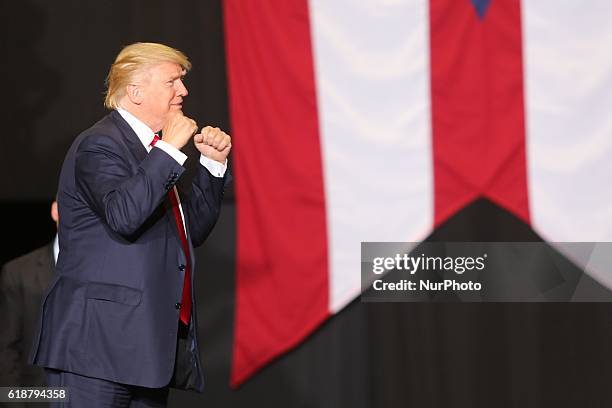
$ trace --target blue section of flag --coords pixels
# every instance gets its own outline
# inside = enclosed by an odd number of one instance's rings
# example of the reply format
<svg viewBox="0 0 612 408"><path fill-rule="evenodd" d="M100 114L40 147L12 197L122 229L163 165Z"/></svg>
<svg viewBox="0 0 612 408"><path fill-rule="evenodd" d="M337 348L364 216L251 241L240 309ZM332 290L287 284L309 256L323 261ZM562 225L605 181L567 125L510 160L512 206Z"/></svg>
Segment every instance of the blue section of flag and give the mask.
<svg viewBox="0 0 612 408"><path fill-rule="evenodd" d="M477 13L481 19L483 19L488 8L491 2L491 0L471 0L471 1L477 12Z"/></svg>

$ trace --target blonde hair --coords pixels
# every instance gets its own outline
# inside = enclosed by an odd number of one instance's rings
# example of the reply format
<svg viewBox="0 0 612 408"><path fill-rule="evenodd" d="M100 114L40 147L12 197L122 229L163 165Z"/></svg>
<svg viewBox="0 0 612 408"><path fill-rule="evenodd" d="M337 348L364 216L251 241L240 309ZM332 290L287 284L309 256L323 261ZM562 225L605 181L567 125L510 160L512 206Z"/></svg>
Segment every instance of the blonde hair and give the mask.
<svg viewBox="0 0 612 408"><path fill-rule="evenodd" d="M172 62L178 64L186 71L190 70L191 64L186 56L180 51L162 44L154 43L134 43L123 48L111 66L105 83L107 87L104 104L109 109L117 109L119 106L119 102L126 92L126 87L133 81L135 76L144 70L154 65L165 62Z"/></svg>

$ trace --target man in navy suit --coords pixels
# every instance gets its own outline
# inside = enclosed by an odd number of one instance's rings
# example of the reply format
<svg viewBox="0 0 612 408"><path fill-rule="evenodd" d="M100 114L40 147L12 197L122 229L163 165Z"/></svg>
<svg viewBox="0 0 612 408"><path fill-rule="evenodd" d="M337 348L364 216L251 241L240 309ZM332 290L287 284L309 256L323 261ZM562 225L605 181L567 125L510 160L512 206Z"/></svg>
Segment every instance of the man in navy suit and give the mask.
<svg viewBox="0 0 612 408"><path fill-rule="evenodd" d="M218 219L226 176L227 157L231 148L231 138L218 128L204 127L199 133L196 123L182 114L182 101L188 92L181 80L191 66L184 53L161 44L137 43L126 47L119 53L108 74L105 104L112 112L78 136L67 153L60 176L58 195L60 217L59 234L60 249L54 278L43 301L41 321L30 358L33 363L46 368L49 385L69 387L70 406L150 407L166 405L169 386L202 392L203 382L197 342L193 273L196 267L192 248L203 243ZM201 154L193 180L185 180L183 164L188 157L180 151L191 139Z"/></svg>

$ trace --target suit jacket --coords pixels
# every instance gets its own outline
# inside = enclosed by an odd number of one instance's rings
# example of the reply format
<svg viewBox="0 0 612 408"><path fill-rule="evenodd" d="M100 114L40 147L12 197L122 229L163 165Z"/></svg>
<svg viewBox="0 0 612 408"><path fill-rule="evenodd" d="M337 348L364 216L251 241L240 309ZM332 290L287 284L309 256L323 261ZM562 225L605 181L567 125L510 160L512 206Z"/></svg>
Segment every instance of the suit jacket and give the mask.
<svg viewBox="0 0 612 408"><path fill-rule="evenodd" d="M54 272L53 244L51 243L4 264L0 273L0 340L0 386L46 386L45 374L41 368L28 365L27 360L38 321L41 301L45 290L53 278Z"/></svg>
<svg viewBox="0 0 612 408"><path fill-rule="evenodd" d="M186 169L161 149L155 147L148 153L134 132L118 112L114 111L77 137L68 152L61 170L58 191L60 252L56 267L56 275L43 301L41 325L31 353L31 361L38 365L120 383L156 388L167 386L172 376L177 348L177 333L186 258L182 248L170 202L166 197L167 192L177 185L184 215L190 249L203 243L218 219L225 180L213 176L200 164L191 183L184 183L181 176ZM185 349L187 364L178 364L182 371L176 375L186 380L177 387L202 391L203 383L196 331L195 258L191 255L191 284L193 305Z"/></svg>

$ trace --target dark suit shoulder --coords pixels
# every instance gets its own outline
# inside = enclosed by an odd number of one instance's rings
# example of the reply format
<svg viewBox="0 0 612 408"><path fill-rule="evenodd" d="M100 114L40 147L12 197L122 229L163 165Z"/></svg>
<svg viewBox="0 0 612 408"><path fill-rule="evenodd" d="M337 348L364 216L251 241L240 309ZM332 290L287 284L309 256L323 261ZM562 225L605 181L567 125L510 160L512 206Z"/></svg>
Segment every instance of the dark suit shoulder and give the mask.
<svg viewBox="0 0 612 408"><path fill-rule="evenodd" d="M53 267L52 243L50 243L12 260L6 263L2 268L2 280L4 285L10 282L18 282L25 279L29 279L42 268L48 269Z"/></svg>
<svg viewBox="0 0 612 408"><path fill-rule="evenodd" d="M123 138L123 134L117 124L112 118L110 114L105 117L95 124L81 133L76 139L79 149L95 146L108 146L110 147L121 142Z"/></svg>
<svg viewBox="0 0 612 408"><path fill-rule="evenodd" d="M129 152L139 161L143 159L146 155L146 150L136 134L118 111L113 111L91 127L87 129L78 136L73 145L72 150L77 154L84 152L95 153L101 153L110 156L115 156L118 158L126 158L125 154Z"/></svg>

